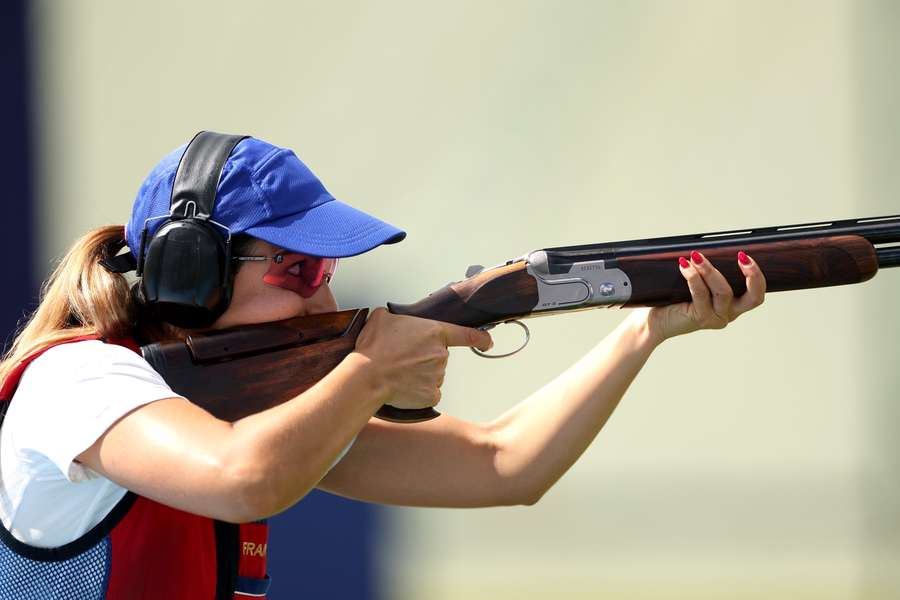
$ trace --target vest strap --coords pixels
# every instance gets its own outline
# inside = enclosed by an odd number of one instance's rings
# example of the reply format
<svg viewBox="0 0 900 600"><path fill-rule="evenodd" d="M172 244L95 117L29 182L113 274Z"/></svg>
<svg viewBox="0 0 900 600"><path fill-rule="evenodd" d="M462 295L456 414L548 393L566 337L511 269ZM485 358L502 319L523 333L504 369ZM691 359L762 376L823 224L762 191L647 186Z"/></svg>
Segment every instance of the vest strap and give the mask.
<svg viewBox="0 0 900 600"><path fill-rule="evenodd" d="M266 519L251 523L239 524L239 544L240 552L238 564L238 576L235 583L234 594L234 600L244 600L249 597L258 598L265 598L271 582L266 566L268 538L268 525Z"/></svg>
<svg viewBox="0 0 900 600"><path fill-rule="evenodd" d="M271 583L271 578L267 575L264 579L260 579L245 577L237 577L235 588L235 600L242 600L247 597L265 598Z"/></svg>

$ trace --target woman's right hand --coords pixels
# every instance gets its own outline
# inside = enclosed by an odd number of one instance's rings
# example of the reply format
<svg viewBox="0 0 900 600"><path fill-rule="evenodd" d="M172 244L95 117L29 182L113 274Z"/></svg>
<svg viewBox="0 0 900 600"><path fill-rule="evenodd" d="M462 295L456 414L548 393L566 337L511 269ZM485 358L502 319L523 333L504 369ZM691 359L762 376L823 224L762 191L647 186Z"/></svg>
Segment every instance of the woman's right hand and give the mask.
<svg viewBox="0 0 900 600"><path fill-rule="evenodd" d="M386 399L384 403L402 409L415 409L432 407L438 404L451 346L467 346L486 351L493 346L491 336L485 331L439 321L410 316L392 314L382 306L373 310L357 339L355 352L365 356L370 362L378 388L384 392Z"/></svg>

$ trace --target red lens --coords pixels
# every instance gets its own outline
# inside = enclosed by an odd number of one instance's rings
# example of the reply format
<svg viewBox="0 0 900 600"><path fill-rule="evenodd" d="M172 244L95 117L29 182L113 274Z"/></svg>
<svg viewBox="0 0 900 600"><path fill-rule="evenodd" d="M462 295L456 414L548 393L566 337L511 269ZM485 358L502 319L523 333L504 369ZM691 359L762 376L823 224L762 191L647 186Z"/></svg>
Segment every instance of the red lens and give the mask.
<svg viewBox="0 0 900 600"><path fill-rule="evenodd" d="M330 282L339 259L331 258L314 257L295 253L284 253L282 260L273 263L262 279L265 283L294 291L304 297L309 298L314 294L322 284Z"/></svg>
<svg viewBox="0 0 900 600"><path fill-rule="evenodd" d="M337 263L337 259L333 258L311 257L306 257L301 264L301 277L306 284L312 288L316 289L324 283L330 282L333 277Z"/></svg>

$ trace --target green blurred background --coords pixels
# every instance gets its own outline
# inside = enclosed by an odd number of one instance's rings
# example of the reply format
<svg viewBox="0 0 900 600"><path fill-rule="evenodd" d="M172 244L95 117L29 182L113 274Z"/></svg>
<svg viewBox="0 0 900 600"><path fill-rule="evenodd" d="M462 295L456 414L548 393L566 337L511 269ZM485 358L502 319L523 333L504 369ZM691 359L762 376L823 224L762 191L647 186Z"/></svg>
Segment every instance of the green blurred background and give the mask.
<svg viewBox="0 0 900 600"><path fill-rule="evenodd" d="M490 265L539 247L897 213L900 184L900 3L888 1L623 1L135 2L38 0L31 3L38 134L41 268L45 271L74 239L91 226L126 221L136 189L153 164L200 129L242 132L293 148L337 197L408 230L407 241L343 261L333 287L342 307L410 302L462 275L470 263ZM591 598L900 598L900 459L897 354L900 272L887 271L864 285L779 294L723 331L702 332L668 342L651 359L600 436L576 466L536 506L477 510L389 509L389 526L376 546L386 599ZM472 420L489 420L554 377L604 337L624 314L600 310L531 321L531 346L513 358L491 362L454 349L444 389L443 411ZM517 343L515 330L495 333L498 346Z"/></svg>

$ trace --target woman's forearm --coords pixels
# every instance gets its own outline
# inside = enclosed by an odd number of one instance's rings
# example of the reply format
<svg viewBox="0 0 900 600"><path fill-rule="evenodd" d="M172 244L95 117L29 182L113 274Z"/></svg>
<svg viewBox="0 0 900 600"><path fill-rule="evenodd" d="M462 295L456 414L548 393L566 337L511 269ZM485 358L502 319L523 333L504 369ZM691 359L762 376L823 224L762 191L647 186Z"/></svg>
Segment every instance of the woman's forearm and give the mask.
<svg viewBox="0 0 900 600"><path fill-rule="evenodd" d="M369 370L371 366L367 358L353 352L314 386L293 400L237 421L234 425L234 451L243 455L231 463L240 465L234 476L251 478L259 484L250 492L261 505L261 512L271 514L286 509L312 489L321 479L340 453L360 431L383 402L384 391Z"/></svg>
<svg viewBox="0 0 900 600"><path fill-rule="evenodd" d="M536 502L580 456L596 436L655 347L665 339L701 329L719 329L764 301L765 281L756 264L748 256L736 257L747 279L747 293L735 300L728 282L700 253L692 253L692 261L681 260L678 265L691 290L692 302L652 308L635 308L613 332L568 370L497 419L487 424L470 423L446 416L416 425L402 425L373 421L365 429L354 448L323 481L323 487L340 494L371 501L418 506L478 506L528 504Z"/></svg>
<svg viewBox="0 0 900 600"><path fill-rule="evenodd" d="M606 422L629 386L659 342L648 330L645 308L632 312L621 324L586 355L560 375L494 421L490 426L499 449L495 464L501 474L514 480L523 503L534 503L561 477L586 449Z"/></svg>

